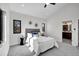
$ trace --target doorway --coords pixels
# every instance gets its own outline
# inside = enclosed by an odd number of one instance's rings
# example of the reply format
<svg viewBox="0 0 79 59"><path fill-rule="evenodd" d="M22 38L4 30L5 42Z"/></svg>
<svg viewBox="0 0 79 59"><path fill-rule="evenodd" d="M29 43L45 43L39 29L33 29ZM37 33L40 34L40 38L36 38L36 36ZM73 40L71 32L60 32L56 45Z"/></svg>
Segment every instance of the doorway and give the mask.
<svg viewBox="0 0 79 59"><path fill-rule="evenodd" d="M78 47L79 45L79 19L78 21Z"/></svg>
<svg viewBox="0 0 79 59"><path fill-rule="evenodd" d="M0 45L2 43L3 39L3 12L0 8Z"/></svg>
<svg viewBox="0 0 79 59"><path fill-rule="evenodd" d="M72 21L63 21L62 24L63 22L62 27L62 38L63 42L67 43L68 44L72 45Z"/></svg>

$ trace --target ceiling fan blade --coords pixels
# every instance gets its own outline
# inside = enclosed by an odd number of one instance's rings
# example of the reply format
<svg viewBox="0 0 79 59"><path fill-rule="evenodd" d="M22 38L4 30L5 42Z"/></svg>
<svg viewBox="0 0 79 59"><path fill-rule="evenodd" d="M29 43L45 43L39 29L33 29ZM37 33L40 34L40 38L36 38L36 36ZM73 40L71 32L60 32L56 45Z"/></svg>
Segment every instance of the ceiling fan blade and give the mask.
<svg viewBox="0 0 79 59"><path fill-rule="evenodd" d="M56 5L56 3L50 3L48 4ZM45 4L44 7L45 9L47 6L47 4Z"/></svg>
<svg viewBox="0 0 79 59"><path fill-rule="evenodd" d="M49 4L56 5L56 3L55 3L51 3Z"/></svg>
<svg viewBox="0 0 79 59"><path fill-rule="evenodd" d="M45 4L44 7L45 8L48 6Z"/></svg>

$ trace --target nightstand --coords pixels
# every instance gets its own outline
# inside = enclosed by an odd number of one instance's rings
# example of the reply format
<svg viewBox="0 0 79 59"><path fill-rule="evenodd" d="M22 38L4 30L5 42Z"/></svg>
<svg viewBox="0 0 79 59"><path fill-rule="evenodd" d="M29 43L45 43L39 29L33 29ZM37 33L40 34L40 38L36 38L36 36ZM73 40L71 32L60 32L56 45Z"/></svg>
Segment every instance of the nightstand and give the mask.
<svg viewBox="0 0 79 59"><path fill-rule="evenodd" d="M24 38L20 38L20 45L24 45Z"/></svg>

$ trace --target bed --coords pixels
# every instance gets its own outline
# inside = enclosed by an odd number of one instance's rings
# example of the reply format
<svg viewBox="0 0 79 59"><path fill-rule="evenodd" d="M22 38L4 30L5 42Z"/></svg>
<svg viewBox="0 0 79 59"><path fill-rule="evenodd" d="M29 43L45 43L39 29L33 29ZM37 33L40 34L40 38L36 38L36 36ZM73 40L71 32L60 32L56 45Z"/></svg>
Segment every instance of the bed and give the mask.
<svg viewBox="0 0 79 59"><path fill-rule="evenodd" d="M36 53L36 55L40 55L39 54L44 52L49 49L54 47L54 46L58 48L60 47L58 45L54 38L41 36L37 38L38 39L33 40L33 44L34 50Z"/></svg>
<svg viewBox="0 0 79 59"><path fill-rule="evenodd" d="M44 52L49 49L55 46L58 48L59 47L55 39L50 37L40 36L32 36L37 34L30 34L32 35L30 41L30 49L31 51L35 51L37 53L34 55L38 55L43 52ZM35 33L33 32L37 33L35 32L40 32L39 29L29 29L28 31L28 28L26 32L29 33L33 33L31 32Z"/></svg>

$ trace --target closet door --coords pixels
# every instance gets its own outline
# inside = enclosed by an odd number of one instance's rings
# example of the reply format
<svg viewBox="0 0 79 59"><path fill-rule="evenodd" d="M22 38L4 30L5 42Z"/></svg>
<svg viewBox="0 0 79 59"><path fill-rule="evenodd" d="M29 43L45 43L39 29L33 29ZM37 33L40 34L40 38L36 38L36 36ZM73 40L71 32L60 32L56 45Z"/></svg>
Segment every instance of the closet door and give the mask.
<svg viewBox="0 0 79 59"><path fill-rule="evenodd" d="M2 14L3 16L2 11L0 8L0 45L3 40L2 38L3 34L3 19Z"/></svg>

